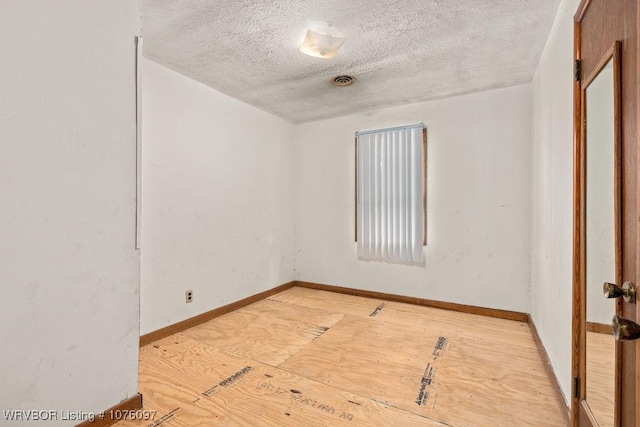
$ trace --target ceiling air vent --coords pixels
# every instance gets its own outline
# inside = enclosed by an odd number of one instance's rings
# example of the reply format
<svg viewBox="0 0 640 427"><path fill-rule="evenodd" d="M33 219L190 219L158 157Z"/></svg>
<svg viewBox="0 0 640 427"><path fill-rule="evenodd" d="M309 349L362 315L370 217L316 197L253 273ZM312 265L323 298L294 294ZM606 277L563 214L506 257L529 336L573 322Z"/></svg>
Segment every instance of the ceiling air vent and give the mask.
<svg viewBox="0 0 640 427"><path fill-rule="evenodd" d="M352 85L355 82L356 78L352 76L346 75L341 75L333 78L331 82L334 86L340 87L344 87Z"/></svg>

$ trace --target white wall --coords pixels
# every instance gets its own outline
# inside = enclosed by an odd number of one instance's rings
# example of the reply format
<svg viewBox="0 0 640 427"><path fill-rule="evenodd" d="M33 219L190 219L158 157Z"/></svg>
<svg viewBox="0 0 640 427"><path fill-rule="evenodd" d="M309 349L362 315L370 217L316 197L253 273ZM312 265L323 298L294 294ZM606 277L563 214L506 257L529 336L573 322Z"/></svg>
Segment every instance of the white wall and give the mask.
<svg viewBox="0 0 640 427"><path fill-rule="evenodd" d="M0 191L0 295L0 410L20 409L99 412L137 393L139 314L139 258L134 248L135 226L135 153L134 38L140 31L140 6L136 0L65 0L45 1L1 0L0 5ZM47 422L47 425L76 425L74 421ZM17 425L2 418L0 424Z"/></svg>
<svg viewBox="0 0 640 427"><path fill-rule="evenodd" d="M573 17L580 0L562 0L555 21L533 81L533 130L532 153L532 254L531 313L568 403L571 390L572 251L573 204L573 83L572 79L573 59Z"/></svg>
<svg viewBox="0 0 640 427"><path fill-rule="evenodd" d="M218 92L146 59L143 68L143 196L141 333L146 333L293 280L293 125L274 116ZM186 289L194 290L194 302L185 304Z"/></svg>
<svg viewBox="0 0 640 427"><path fill-rule="evenodd" d="M296 128L296 196L295 200L296 222L296 279L459 303L525 312L529 312L530 224L530 124L531 116L530 85L509 88L386 109L301 125ZM354 239L354 131L424 122L428 128L427 241L424 267L358 261Z"/></svg>

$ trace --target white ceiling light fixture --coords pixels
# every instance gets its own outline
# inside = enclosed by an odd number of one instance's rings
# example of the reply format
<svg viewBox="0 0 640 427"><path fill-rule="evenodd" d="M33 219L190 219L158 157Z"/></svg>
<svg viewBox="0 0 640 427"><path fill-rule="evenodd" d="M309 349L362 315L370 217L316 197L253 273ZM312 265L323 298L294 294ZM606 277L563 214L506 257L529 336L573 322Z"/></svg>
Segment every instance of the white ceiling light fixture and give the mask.
<svg viewBox="0 0 640 427"><path fill-rule="evenodd" d="M319 27L317 31L310 28L307 31L305 39L299 49L299 51L310 56L326 59L330 59L334 57L346 40L346 38L341 36L338 32L337 28L331 27L326 23L317 23L312 26Z"/></svg>

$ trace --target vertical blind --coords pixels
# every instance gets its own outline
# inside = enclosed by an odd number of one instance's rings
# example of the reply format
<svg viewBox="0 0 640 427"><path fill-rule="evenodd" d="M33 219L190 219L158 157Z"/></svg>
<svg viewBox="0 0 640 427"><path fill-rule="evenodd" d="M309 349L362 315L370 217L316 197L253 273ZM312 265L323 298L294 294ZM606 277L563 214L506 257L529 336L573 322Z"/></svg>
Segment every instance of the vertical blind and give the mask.
<svg viewBox="0 0 640 427"><path fill-rule="evenodd" d="M414 265L423 263L423 167L423 124L406 127L356 133L357 143L357 249L359 259L371 261L384 261Z"/></svg>

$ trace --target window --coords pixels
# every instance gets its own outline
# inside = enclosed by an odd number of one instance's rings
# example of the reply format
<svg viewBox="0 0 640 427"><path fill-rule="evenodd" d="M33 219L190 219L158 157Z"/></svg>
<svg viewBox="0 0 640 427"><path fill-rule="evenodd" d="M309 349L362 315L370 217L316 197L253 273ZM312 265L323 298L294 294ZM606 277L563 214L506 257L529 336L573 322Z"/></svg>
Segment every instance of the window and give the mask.
<svg viewBox="0 0 640 427"><path fill-rule="evenodd" d="M370 261L383 261L414 265L423 263L423 246L426 242L426 128L420 124L409 126L356 133L356 236L358 259Z"/></svg>

